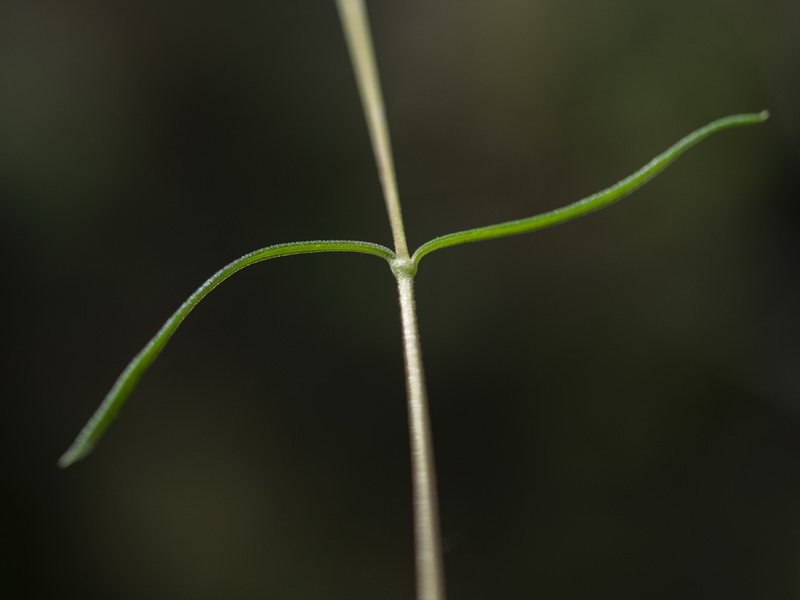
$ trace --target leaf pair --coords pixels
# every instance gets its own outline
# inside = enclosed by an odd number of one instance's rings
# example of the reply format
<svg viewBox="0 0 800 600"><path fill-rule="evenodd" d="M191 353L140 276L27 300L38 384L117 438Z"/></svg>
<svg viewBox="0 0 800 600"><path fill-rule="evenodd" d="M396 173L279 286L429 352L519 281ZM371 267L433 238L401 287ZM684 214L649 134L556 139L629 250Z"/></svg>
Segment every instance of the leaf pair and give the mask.
<svg viewBox="0 0 800 600"><path fill-rule="evenodd" d="M212 276L182 304L140 352L132 359L73 443L59 460L60 467L66 467L82 459L93 449L136 386L140 378L153 362L188 314L211 290L240 269L265 260L298 254L329 252L349 252L375 255L388 261L396 277L413 277L422 258L431 252L454 245L526 233L558 224L598 210L620 199L645 184L684 152L715 132L732 127L761 123L768 118L767 110L759 113L733 115L712 122L688 135L634 173L611 187L566 206L531 217L453 233L436 238L420 246L410 259L401 259L389 248L369 242L328 240L287 243L270 246L245 255L226 266Z"/></svg>

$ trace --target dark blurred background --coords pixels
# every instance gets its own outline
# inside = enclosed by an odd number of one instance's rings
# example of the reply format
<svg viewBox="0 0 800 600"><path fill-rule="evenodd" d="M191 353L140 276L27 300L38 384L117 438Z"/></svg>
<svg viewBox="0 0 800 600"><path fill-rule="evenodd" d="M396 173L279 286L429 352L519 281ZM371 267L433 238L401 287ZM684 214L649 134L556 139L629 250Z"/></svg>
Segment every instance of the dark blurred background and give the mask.
<svg viewBox="0 0 800 600"><path fill-rule="evenodd" d="M632 198L589 218L532 235L442 251L425 259L416 283L436 437L450 596L455 599L795 599L800 597L800 82L800 3L778 0L414 2L370 4L411 247L440 234L546 211L613 184L696 127L730 113L771 110L767 124L723 132L695 149ZM339 255L294 257L254 266L227 282L189 317L91 458L63 472L55 464L124 366L187 295L219 267L253 249L285 241L332 238L392 243L359 102L333 2L134 2L6 0L0 5L0 227L4 272L0 413L3 435L0 511L0 599L408 599L413 597L411 513L399 325L391 271L374 257Z"/></svg>

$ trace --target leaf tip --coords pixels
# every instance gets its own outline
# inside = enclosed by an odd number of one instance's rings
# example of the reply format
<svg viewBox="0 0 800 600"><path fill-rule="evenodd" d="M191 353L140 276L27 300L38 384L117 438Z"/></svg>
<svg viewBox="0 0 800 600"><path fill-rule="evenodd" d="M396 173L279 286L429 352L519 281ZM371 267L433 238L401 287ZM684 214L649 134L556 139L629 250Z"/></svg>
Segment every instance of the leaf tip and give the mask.
<svg viewBox="0 0 800 600"><path fill-rule="evenodd" d="M92 445L73 443L67 450L58 460L58 465L62 470L85 458L92 451Z"/></svg>

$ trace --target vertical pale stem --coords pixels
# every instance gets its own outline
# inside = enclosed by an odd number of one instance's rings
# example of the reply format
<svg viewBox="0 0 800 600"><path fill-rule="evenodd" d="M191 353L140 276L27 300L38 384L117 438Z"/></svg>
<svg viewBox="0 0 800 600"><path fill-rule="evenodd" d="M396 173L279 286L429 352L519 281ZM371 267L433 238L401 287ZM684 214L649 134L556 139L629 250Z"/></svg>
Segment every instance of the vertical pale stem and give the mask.
<svg viewBox="0 0 800 600"><path fill-rule="evenodd" d="M343 25L362 101L391 226L397 258L392 266L398 285L403 335L408 405L413 491L417 600L445 600L445 590L432 437L421 355L413 287L413 269L409 256L397 188L389 134L366 11L363 0L336 0Z"/></svg>
<svg viewBox="0 0 800 600"><path fill-rule="evenodd" d="M409 258L397 187L389 133L385 113L385 109L375 62L375 55L364 3L360 0L336 0L339 10L356 76L359 91L364 109L392 230L396 254L401 258Z"/></svg>
<svg viewBox="0 0 800 600"><path fill-rule="evenodd" d="M438 501L432 435L416 317L413 278L407 275L397 275L402 321L409 419L413 485L417 595L418 600L445 600L444 576L438 508Z"/></svg>

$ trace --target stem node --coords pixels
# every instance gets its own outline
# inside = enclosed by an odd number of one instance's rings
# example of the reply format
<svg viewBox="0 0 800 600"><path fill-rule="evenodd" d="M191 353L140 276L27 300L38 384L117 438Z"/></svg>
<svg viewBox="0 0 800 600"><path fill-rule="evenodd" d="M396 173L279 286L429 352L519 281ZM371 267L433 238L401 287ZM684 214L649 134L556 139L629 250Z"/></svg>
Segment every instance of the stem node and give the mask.
<svg viewBox="0 0 800 600"><path fill-rule="evenodd" d="M404 258L394 258L390 263L391 268L396 278L406 277L413 278L417 272L417 266L415 262L410 259Z"/></svg>

